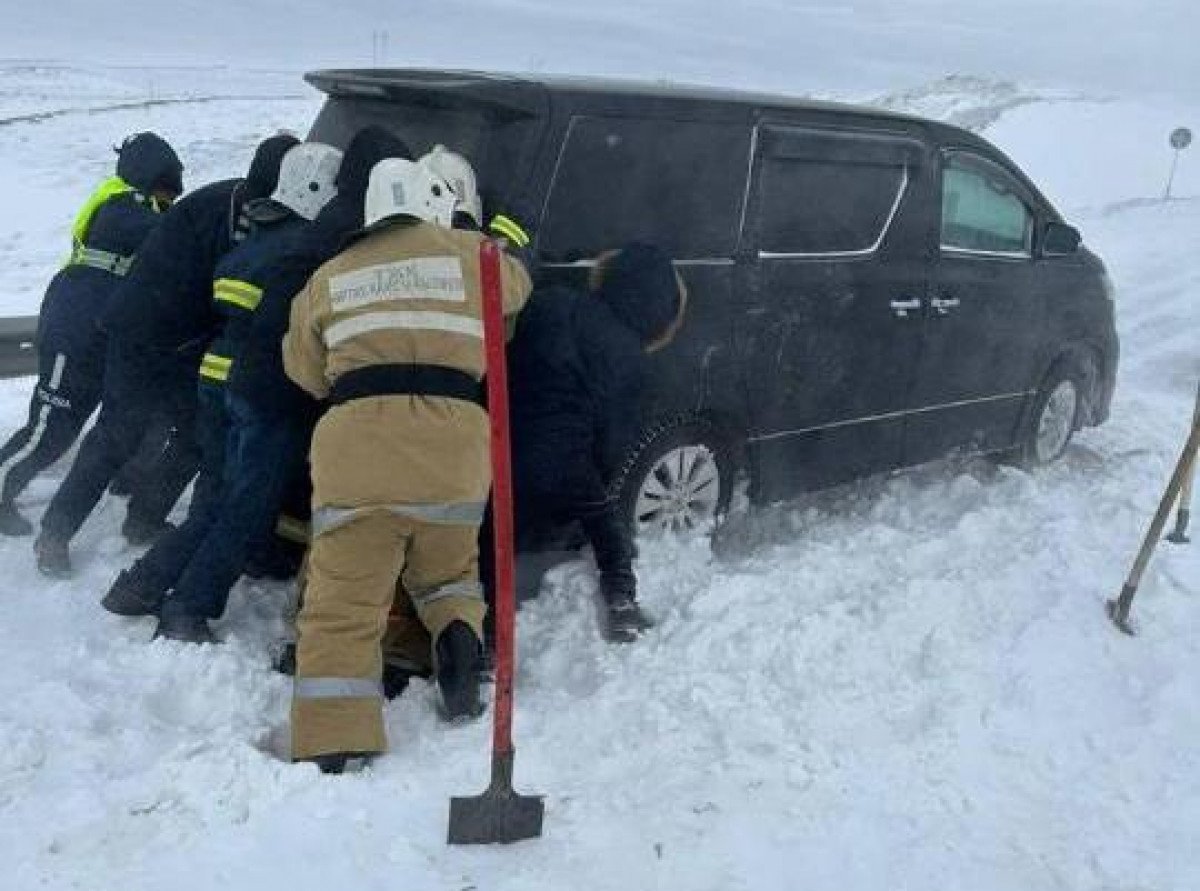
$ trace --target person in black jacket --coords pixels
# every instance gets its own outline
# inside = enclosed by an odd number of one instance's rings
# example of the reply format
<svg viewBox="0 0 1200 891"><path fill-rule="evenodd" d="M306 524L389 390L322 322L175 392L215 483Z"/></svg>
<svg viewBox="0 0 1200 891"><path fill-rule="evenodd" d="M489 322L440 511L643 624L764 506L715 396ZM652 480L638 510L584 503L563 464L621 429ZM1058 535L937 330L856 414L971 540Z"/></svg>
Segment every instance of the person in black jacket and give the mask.
<svg viewBox="0 0 1200 891"><path fill-rule="evenodd" d="M229 428L224 437L227 446L216 485L198 486L185 526L161 540L142 560L116 580L102 604L114 613L131 616L159 613L158 636L197 643L214 641L207 620L221 616L230 587L242 568L248 546L260 544L279 509L294 469L303 466L319 406L283 373L281 343L288 326L292 298L301 291L312 272L338 251L344 238L363 226L363 200L370 170L379 159L409 151L403 143L380 128L368 128L351 139L336 176L336 194L312 222L292 234L277 229L265 243L257 235L221 263L239 268L238 277L259 291L254 312L239 321L235 345L223 338L211 347L205 361L215 373L224 359L230 360L223 390ZM177 559L188 532L203 530L181 562ZM168 586L174 592L164 600Z"/></svg>
<svg viewBox="0 0 1200 891"><path fill-rule="evenodd" d="M607 485L635 440L640 418L639 405L645 382L647 354L668 344L682 322L687 295L667 255L654 246L633 243L601 259L589 294L558 285L537 288L520 316L509 350L513 469L518 540L542 525L579 521L594 552L604 606L603 623L606 636L613 641L631 641L652 624L637 603L632 531L617 514Z"/></svg>
<svg viewBox="0 0 1200 891"><path fill-rule="evenodd" d="M120 615L160 614L156 636L197 643L213 641L207 621L222 615L229 590L242 571L250 547L266 536L275 521L286 485L304 461L308 439L303 413L257 424L230 385L239 372L249 337L280 259L303 236L320 209L332 197L341 151L326 145L307 143L294 147L284 158L278 187L271 199L251 207L253 232L217 264L212 298L225 322L218 337L209 346L200 364L198 433L203 457L185 524L163 536L129 571L121 573L101 604Z"/></svg>
<svg viewBox="0 0 1200 891"><path fill-rule="evenodd" d="M29 420L0 450L0 535L29 535L33 526L18 512L14 501L35 475L57 460L71 445L99 402L106 340L99 324L111 296L132 264L133 258L163 212L182 193L182 164L169 143L150 131L129 136L118 149L117 173L98 185L78 214L72 228L72 251L66 265L52 279L42 304L38 326L39 377L30 403Z"/></svg>
<svg viewBox="0 0 1200 891"><path fill-rule="evenodd" d="M120 468L134 455L147 429L174 428L175 461L166 463L161 472L151 476L130 499L124 532L130 539L147 541L153 531L164 529L164 519L195 471L198 458L193 427L196 401L195 375L201 355L215 332L217 321L211 298L213 272L219 258L246 235L248 204L273 192L283 154L299 140L281 133L260 143L246 178L216 182L187 195L172 208L145 243L125 281L113 297L103 322L108 334L101 410L94 426L84 440L73 465L45 513L35 547L39 569L52 577L70 574L69 543Z"/></svg>

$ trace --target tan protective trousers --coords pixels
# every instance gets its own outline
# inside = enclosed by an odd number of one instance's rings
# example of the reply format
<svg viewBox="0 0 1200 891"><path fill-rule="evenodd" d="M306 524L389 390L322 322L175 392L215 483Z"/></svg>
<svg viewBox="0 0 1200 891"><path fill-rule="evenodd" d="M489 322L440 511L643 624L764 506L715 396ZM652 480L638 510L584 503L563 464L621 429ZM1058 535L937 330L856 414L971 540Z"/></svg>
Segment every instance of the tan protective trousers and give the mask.
<svg viewBox="0 0 1200 891"><path fill-rule="evenodd" d="M465 621L482 641L485 606L478 577L478 526L430 523L383 508L365 512L314 539L304 600L297 623L297 665L292 707L292 758L298 760L331 753L381 753L387 748L382 714L381 649L398 580L408 593L433 642L452 621Z"/></svg>

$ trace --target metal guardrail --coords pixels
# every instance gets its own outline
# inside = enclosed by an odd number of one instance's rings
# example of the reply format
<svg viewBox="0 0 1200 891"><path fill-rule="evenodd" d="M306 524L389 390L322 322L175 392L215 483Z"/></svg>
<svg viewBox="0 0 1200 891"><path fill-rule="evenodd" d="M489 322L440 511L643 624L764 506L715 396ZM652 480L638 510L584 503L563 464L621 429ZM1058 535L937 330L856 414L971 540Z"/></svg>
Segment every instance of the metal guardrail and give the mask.
<svg viewBox="0 0 1200 891"><path fill-rule="evenodd" d="M34 346L34 340L38 320L37 316L0 318L0 378L8 378L33 375L37 373L37 352Z"/></svg>

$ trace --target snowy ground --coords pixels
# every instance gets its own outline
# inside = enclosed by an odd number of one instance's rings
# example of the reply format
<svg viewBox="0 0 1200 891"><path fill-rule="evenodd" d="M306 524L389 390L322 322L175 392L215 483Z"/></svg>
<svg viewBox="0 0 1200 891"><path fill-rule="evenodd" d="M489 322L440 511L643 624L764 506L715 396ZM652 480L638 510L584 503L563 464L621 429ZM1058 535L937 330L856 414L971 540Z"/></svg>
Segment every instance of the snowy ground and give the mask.
<svg viewBox="0 0 1200 891"><path fill-rule="evenodd" d="M1027 92L999 84L934 85L879 100L979 124L1044 186L1109 264L1117 284L1123 359L1111 422L1082 436L1059 465L1034 475L969 460L861 483L741 520L741 547L714 557L704 542L664 542L645 551L640 569L646 601L661 623L642 643L620 650L598 642L586 570L567 566L520 616L518 786L548 795L544 839L506 850L452 850L443 845L448 796L478 792L486 778L488 726L447 729L434 718L432 688L414 688L386 710L392 751L363 775L333 779L276 758L286 725L289 684L268 669L286 587L239 587L215 649L148 642L152 623L116 620L96 604L114 574L136 556L119 539L120 502L108 501L77 540L78 579L50 583L35 572L28 541L0 540L4 618L0 623L0 853L6 889L462 889L823 889L1189 891L1200 886L1200 547L1159 549L1135 608L1143 633L1135 640L1114 633L1101 608L1119 586L1184 436L1200 366L1200 162L1186 157L1174 203L1156 203L1169 159L1163 143L1171 125L1200 122L1195 104ZM107 149L126 130L153 125L178 142L193 184L241 169L255 140L282 125L303 131L316 107L312 100L273 98L63 116L0 128L0 187L12 212L0 221L0 314L31 311L65 246L64 227L87 188L112 162ZM22 420L29 382L0 382L0 426L6 432ZM31 486L23 505L35 516L53 491L63 467ZM40 105L52 110L121 94L93 87Z"/></svg>

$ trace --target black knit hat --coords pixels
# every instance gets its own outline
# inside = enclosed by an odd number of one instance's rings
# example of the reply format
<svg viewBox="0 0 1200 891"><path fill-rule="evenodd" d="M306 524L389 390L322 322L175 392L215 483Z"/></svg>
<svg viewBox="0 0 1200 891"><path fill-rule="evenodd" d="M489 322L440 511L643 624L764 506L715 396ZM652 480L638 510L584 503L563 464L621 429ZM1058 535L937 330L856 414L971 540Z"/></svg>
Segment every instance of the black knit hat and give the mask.
<svg viewBox="0 0 1200 891"><path fill-rule="evenodd" d="M371 171L379 161L389 158L413 160L413 154L405 142L382 126L372 125L357 131L348 144L335 181L340 194L360 198L365 196Z"/></svg>
<svg viewBox="0 0 1200 891"><path fill-rule="evenodd" d="M183 165L174 150L166 140L151 131L134 134L126 138L117 149L118 157L116 172L118 176L135 189L147 195L159 190L166 191L177 197L183 190L182 175Z"/></svg>
<svg viewBox="0 0 1200 891"><path fill-rule="evenodd" d="M245 180L244 202L248 203L255 200L269 197L276 190L280 168L284 155L293 147L299 144L300 140L288 133L279 133L262 141L257 148Z"/></svg>
<svg viewBox="0 0 1200 891"><path fill-rule="evenodd" d="M643 344L648 346L663 337L676 322L680 313L683 296L669 255L657 247L641 243L632 243L606 258L600 267L596 292L621 322L636 332Z"/></svg>

